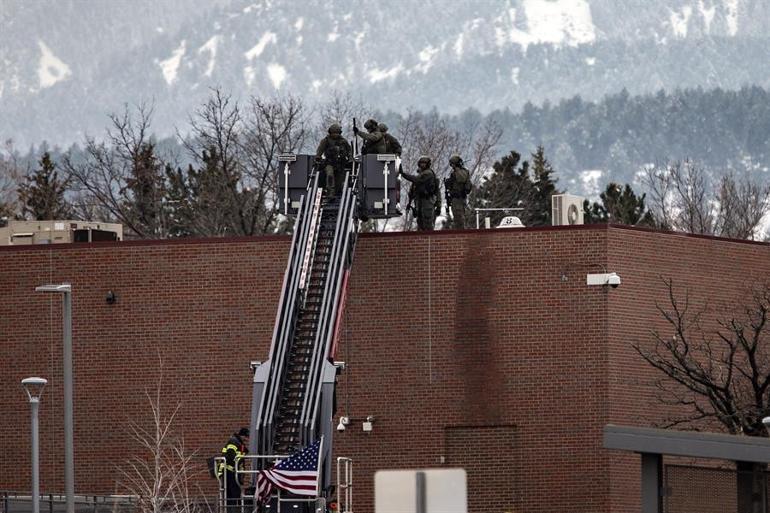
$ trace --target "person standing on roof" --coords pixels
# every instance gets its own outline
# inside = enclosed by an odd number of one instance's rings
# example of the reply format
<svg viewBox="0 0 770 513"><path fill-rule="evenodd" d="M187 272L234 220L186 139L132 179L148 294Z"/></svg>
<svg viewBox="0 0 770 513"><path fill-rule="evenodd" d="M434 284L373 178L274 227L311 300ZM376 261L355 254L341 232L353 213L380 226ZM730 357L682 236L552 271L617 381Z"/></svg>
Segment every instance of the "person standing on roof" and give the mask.
<svg viewBox="0 0 770 513"><path fill-rule="evenodd" d="M399 172L402 177L415 185L416 201L416 216L418 224L418 230L423 231L429 231L434 229L436 216L441 212L441 198L439 192L439 182L435 174L431 168L431 159L427 156L421 156L418 162L418 167L419 173L416 175L411 175L400 170Z"/></svg>
<svg viewBox="0 0 770 513"><path fill-rule="evenodd" d="M378 123L378 129L383 135L385 142L385 153L389 154L393 154L400 157L402 152L402 147L399 141L395 137L388 133L388 129L387 125L383 123Z"/></svg>
<svg viewBox="0 0 770 513"><path fill-rule="evenodd" d="M342 135L342 130L339 124L335 123L328 127L328 135L322 139L318 146L315 159L317 165L322 166L325 172L325 189L327 196L340 195L343 187L343 183L347 167L351 161L352 155L352 151L350 145Z"/></svg>
<svg viewBox="0 0 770 513"><path fill-rule="evenodd" d="M224 479L224 485L226 496L226 503L227 513L239 513L242 494L241 484L243 484L243 480L238 478L236 474L236 470L239 464L239 459L248 453L247 445L250 434L249 428L243 427L237 432L233 434L221 451L225 459L225 463L220 463L217 469L217 476L220 480Z"/></svg>
<svg viewBox="0 0 770 513"><path fill-rule="evenodd" d="M364 127L368 132L363 132L356 127L354 127L354 134L363 139L363 143L361 151L361 155L372 154L386 154L386 145L384 135L379 129L377 121L373 119L370 119L365 122Z"/></svg>
<svg viewBox="0 0 770 513"><path fill-rule="evenodd" d="M451 206L451 210L454 229L465 229L466 225L466 199L472 188L470 173L465 167L462 159L459 155L455 154L450 157L449 162L451 168L451 172L444 182L448 204L447 209Z"/></svg>

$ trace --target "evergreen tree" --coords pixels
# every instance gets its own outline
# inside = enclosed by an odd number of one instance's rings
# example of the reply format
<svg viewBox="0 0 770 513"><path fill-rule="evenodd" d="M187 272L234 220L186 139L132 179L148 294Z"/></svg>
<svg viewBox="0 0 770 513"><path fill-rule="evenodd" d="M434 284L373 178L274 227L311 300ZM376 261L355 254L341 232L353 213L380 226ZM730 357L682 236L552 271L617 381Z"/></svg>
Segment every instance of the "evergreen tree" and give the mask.
<svg viewBox="0 0 770 513"><path fill-rule="evenodd" d="M560 193L556 187L556 181L552 176L554 171L550 163L545 156L544 147L540 145L532 156L533 203L531 211L531 217L528 226L546 226L551 225L551 195Z"/></svg>
<svg viewBox="0 0 770 513"><path fill-rule="evenodd" d="M165 237L165 228L166 188L163 164L156 155L154 142L147 142L138 147L132 159L129 175L126 179L125 192L125 209L127 214L133 221L132 225L136 231L146 237Z"/></svg>
<svg viewBox="0 0 770 513"><path fill-rule="evenodd" d="M492 173L484 178L480 186L472 192L470 200L471 208L522 208L526 210L511 212L491 212L487 214L491 219L492 226L496 226L505 215L518 215L526 225L526 212L532 200L535 191L529 176L529 165L527 161L521 162L521 155L515 151L512 151L494 164Z"/></svg>
<svg viewBox="0 0 770 513"><path fill-rule="evenodd" d="M202 165L198 170L191 165L184 171L167 167L166 174L168 181L169 215L169 235L177 237L184 236L220 236L232 233L231 221L229 214L234 195L237 195L237 178L224 173L216 149L213 147L201 153Z"/></svg>
<svg viewBox="0 0 770 513"><path fill-rule="evenodd" d="M622 186L616 183L609 183L604 192L600 194L601 204L595 202L591 204L587 199L584 203L584 219L586 224L610 223L637 226L654 226L654 219L650 211L646 209L645 200L646 195L637 196L629 184Z"/></svg>
<svg viewBox="0 0 770 513"><path fill-rule="evenodd" d="M552 166L546 158L543 147L539 146L533 156L533 163L531 167L528 161L521 161L521 155L514 150L493 164L493 172L488 176L471 196L471 206L478 208L516 208L520 210L489 213L492 225L496 226L504 216L514 215L519 217L525 226L542 226L551 224L551 196L557 192Z"/></svg>
<svg viewBox="0 0 770 513"><path fill-rule="evenodd" d="M68 219L71 213L71 207L65 197L68 186L68 182L59 178L55 164L52 160L49 153L45 152L39 162L39 168L32 172L19 187L19 198L23 215L34 220Z"/></svg>

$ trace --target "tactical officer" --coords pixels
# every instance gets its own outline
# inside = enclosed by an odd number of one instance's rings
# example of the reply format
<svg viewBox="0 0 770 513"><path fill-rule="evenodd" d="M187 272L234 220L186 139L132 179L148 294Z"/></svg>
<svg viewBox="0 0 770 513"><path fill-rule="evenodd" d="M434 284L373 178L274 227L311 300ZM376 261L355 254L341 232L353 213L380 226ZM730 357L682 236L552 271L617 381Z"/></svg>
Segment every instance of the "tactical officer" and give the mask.
<svg viewBox="0 0 770 513"><path fill-rule="evenodd" d="M316 163L320 165L325 164L324 168L326 179L326 185L325 189L328 196L336 195L340 195L342 191L346 168L351 161L352 153L350 145L342 136L342 130L339 124L335 123L329 127L327 136L321 140L316 153Z"/></svg>
<svg viewBox="0 0 770 513"><path fill-rule="evenodd" d="M454 229L464 229L466 225L466 199L472 188L469 171L465 167L460 155L455 154L450 157L449 162L451 169L450 175L444 182L447 199L447 207L451 206L451 210Z"/></svg>
<svg viewBox="0 0 770 513"><path fill-rule="evenodd" d="M362 138L363 142L361 153L362 155L371 154L382 154L386 153L386 145L384 135L378 128L378 124L376 120L370 119L365 122L364 127L368 132L362 132L356 127L354 127L354 134Z"/></svg>
<svg viewBox="0 0 770 513"><path fill-rule="evenodd" d="M390 154L394 154L400 157L402 152L402 147L399 141L395 137L388 133L388 129L387 125L383 123L378 123L378 130L382 133L385 140L386 149L384 153Z"/></svg>
<svg viewBox="0 0 770 513"><path fill-rule="evenodd" d="M224 473L225 482L226 504L228 513L239 513L240 507L242 478L240 483L235 473L237 461L237 458L244 456L248 451L247 446L250 433L249 428L243 427L231 436L226 445L222 448L221 452L225 459L225 463L220 463L217 472L217 476L221 480Z"/></svg>
<svg viewBox="0 0 770 513"><path fill-rule="evenodd" d="M441 212L441 200L439 192L439 183L437 178L431 167L431 159L427 156L421 156L418 162L418 167L419 173L416 175L412 175L399 171L402 177L415 185L416 203L416 214L419 231L429 231L434 229L436 216Z"/></svg>

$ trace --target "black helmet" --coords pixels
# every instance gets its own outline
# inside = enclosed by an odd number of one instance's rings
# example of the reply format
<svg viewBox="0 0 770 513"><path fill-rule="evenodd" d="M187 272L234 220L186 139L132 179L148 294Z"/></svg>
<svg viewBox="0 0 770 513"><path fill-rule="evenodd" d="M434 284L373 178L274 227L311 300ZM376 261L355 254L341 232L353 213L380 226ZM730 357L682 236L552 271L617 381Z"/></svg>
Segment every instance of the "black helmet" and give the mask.
<svg viewBox="0 0 770 513"><path fill-rule="evenodd" d="M329 134L341 134L342 130L340 125L336 123L334 123L329 126L328 131Z"/></svg>
<svg viewBox="0 0 770 513"><path fill-rule="evenodd" d="M378 126L378 130L383 133L386 133L388 130L388 126L384 123L379 123Z"/></svg>
<svg viewBox="0 0 770 513"><path fill-rule="evenodd" d="M449 161L450 165L457 166L462 166L463 164L462 158L457 154L453 154L449 159Z"/></svg>
<svg viewBox="0 0 770 513"><path fill-rule="evenodd" d="M377 126L377 121L373 119L368 119L364 124L364 128L368 130L373 130L378 127Z"/></svg>
<svg viewBox="0 0 770 513"><path fill-rule="evenodd" d="M240 437L250 437L250 432L249 428L245 427L241 427L237 434Z"/></svg>

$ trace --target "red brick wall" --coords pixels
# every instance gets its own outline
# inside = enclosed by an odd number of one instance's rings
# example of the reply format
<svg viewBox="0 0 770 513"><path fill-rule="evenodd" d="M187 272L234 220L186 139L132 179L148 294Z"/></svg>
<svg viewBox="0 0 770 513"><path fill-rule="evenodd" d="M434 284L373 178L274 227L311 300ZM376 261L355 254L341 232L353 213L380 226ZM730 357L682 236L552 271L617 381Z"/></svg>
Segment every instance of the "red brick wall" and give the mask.
<svg viewBox="0 0 770 513"><path fill-rule="evenodd" d="M339 381L338 412L354 419L346 432L335 436L336 453L355 458L355 510L371 512L374 470L462 465L468 469L472 512L626 512L638 504L638 459L601 449L601 429L608 422L650 425L663 415L650 392L651 373L630 350L629 340L647 336L662 289L647 278L667 270L685 273L704 295L712 295L746 277L746 271L723 272L735 265L766 273L770 247L614 228L582 228L362 236L357 247L338 358L349 364ZM61 327L60 300L31 291L44 282L71 281L74 289L76 484L79 493L113 493L117 490L115 467L136 450L126 434L126 420L148 416L142 390L153 384L161 352L170 403L181 399L178 429L202 458L216 452L233 429L247 422L251 390L248 361L266 359L285 264L288 238L262 238L13 249L0 249L0 377L0 489L28 490L28 408L18 383L24 376L41 375L50 381L41 405L42 490L62 490ZM604 266L622 274L623 286L610 290L585 285L585 273L602 271ZM482 462L491 459L507 476L491 482ZM374 432L363 434L360 423L368 414L375 417ZM109 289L119 295L117 304L109 306L103 299Z"/></svg>
<svg viewBox="0 0 770 513"><path fill-rule="evenodd" d="M662 407L654 384L662 376L642 362L632 344L648 345L652 343L651 329L666 337L674 334L657 310L656 305L670 309L667 288L663 280L671 279L680 304L688 293L692 311L705 307L708 313L703 319L705 328L716 329L715 319L731 314L741 302L750 286L770 278L770 245L705 237L657 233L645 230L611 228L608 233L607 269L620 273L623 283L618 289L606 291L609 299L607 315L609 390L608 398L609 422L630 425L650 425L669 417L680 417L682 412ZM639 503L639 477L628 473L629 465L638 468L639 456L613 452L611 460L611 502L613 511L627 511Z"/></svg>

